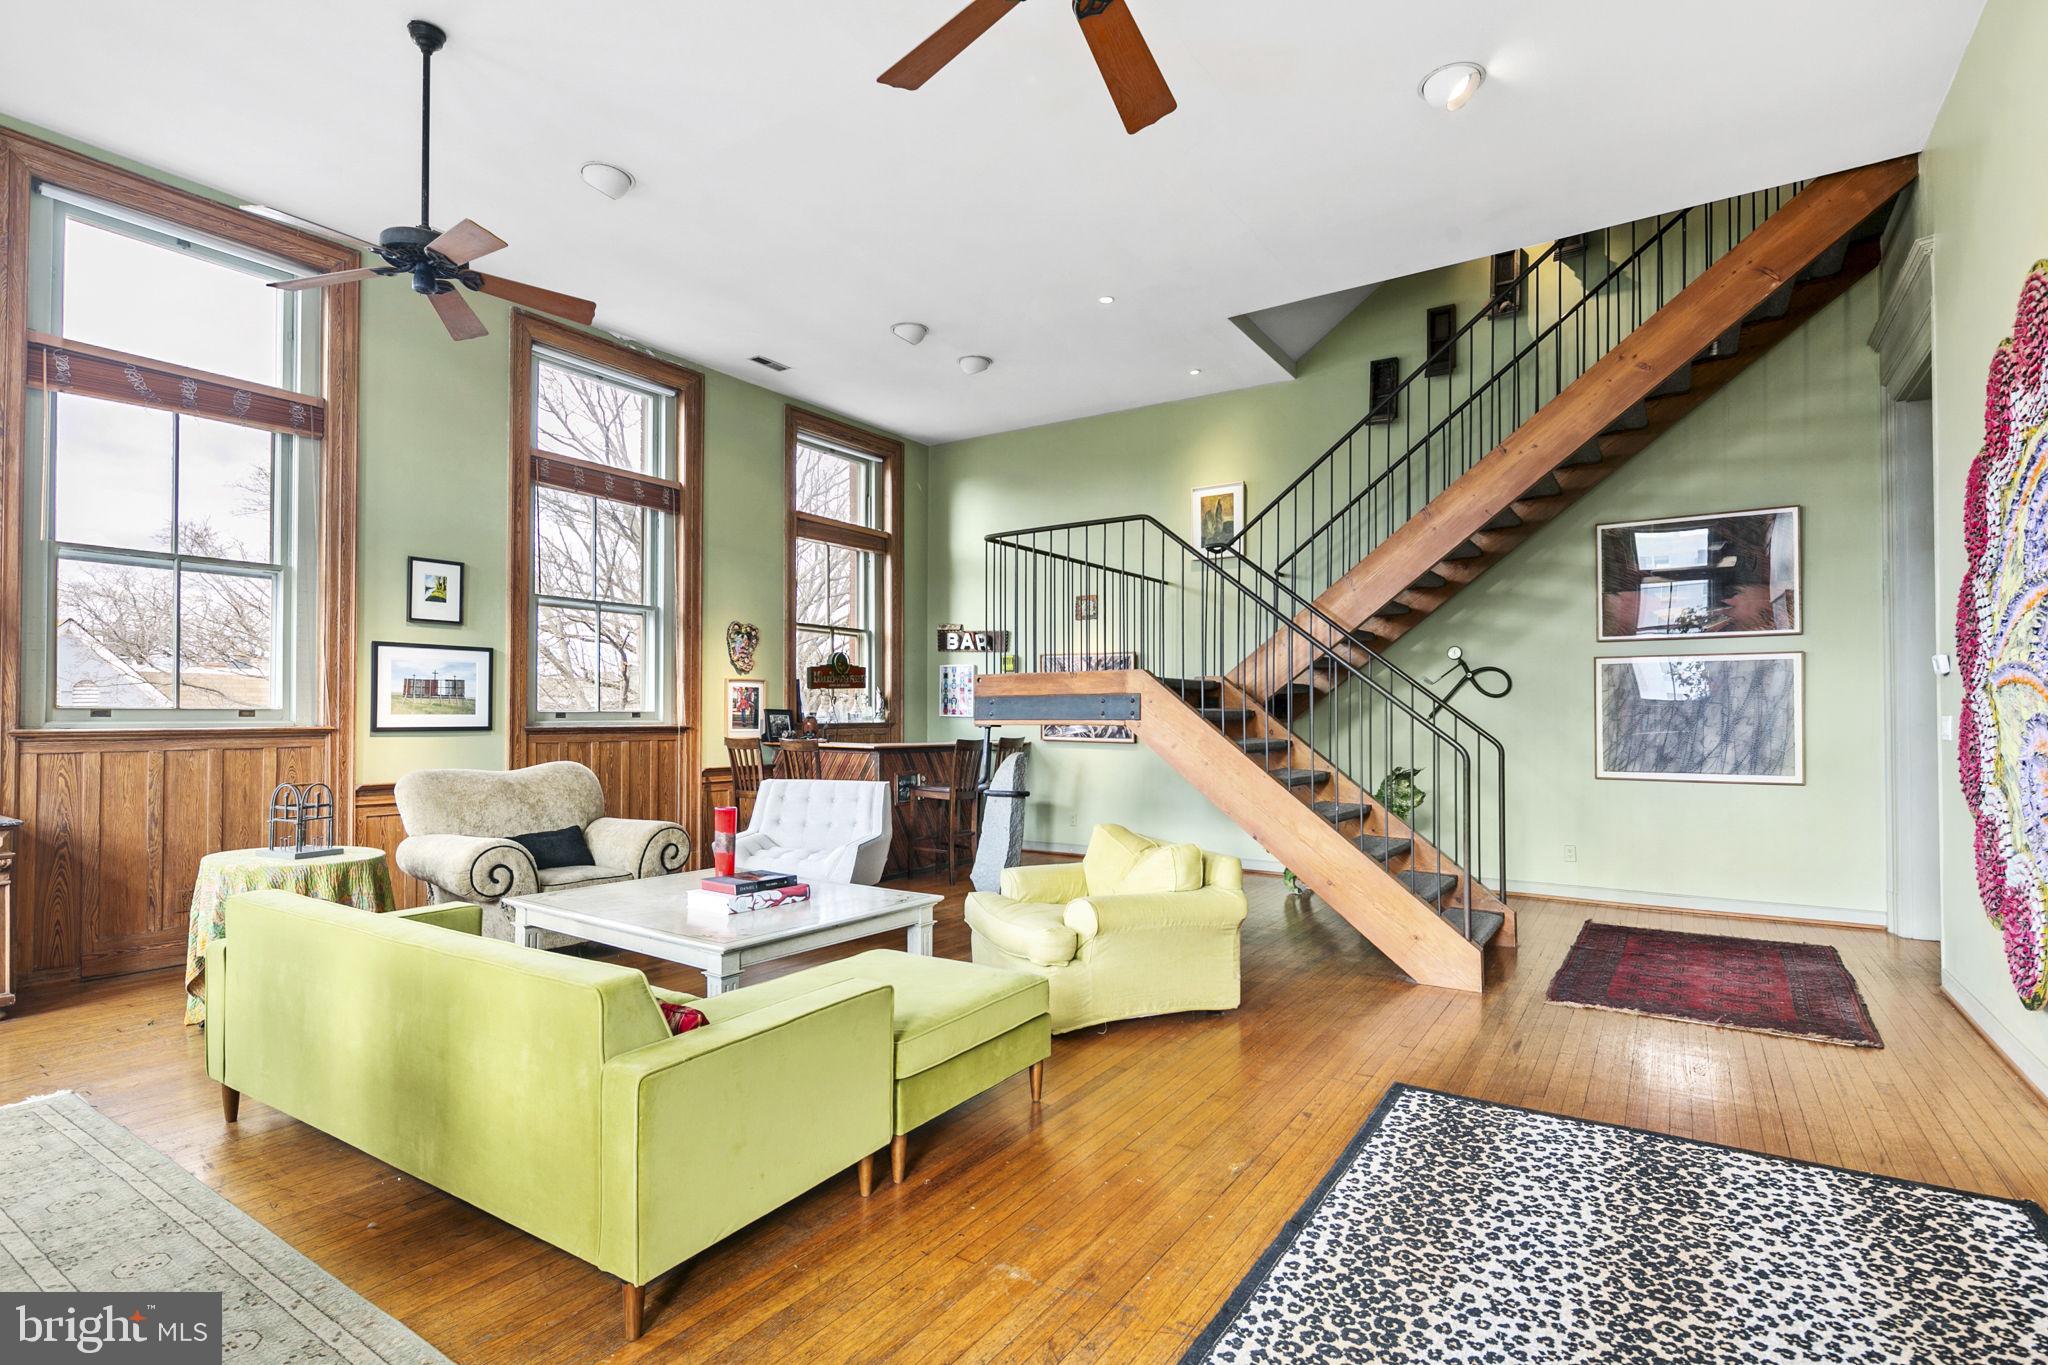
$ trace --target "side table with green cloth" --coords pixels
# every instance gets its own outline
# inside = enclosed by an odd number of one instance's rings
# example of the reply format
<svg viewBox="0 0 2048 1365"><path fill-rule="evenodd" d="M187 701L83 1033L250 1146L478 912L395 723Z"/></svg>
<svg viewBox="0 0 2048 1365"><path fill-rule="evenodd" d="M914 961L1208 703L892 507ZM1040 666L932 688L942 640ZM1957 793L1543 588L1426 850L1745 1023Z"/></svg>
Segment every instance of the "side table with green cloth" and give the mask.
<svg viewBox="0 0 2048 1365"><path fill-rule="evenodd" d="M386 914L396 906L384 852L371 848L345 847L332 856L299 860L270 856L265 850L250 849L215 852L200 860L191 906L185 974L187 997L185 1023L202 1025L205 1021L204 976L206 943L225 936L224 906L230 896L243 892L268 889L285 890L318 900Z"/></svg>

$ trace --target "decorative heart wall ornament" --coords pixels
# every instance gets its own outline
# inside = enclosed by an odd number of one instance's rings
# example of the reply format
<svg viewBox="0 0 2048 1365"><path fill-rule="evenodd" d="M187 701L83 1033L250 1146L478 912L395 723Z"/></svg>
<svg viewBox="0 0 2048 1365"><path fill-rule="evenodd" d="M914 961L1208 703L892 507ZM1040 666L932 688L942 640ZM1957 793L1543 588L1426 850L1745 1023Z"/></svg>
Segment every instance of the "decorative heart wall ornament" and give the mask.
<svg viewBox="0 0 2048 1365"><path fill-rule="evenodd" d="M735 671L743 675L750 674L754 669L761 633L757 625L734 620L726 629L726 641L730 660Z"/></svg>

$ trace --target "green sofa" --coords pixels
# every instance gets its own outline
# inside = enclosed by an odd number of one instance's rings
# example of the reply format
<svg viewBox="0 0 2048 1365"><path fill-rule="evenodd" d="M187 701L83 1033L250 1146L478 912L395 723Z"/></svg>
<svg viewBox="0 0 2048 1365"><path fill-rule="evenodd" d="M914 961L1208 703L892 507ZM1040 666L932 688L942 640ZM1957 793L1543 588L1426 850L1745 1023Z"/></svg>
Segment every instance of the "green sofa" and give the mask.
<svg viewBox="0 0 2048 1365"><path fill-rule="evenodd" d="M1051 1027L1056 1034L1110 1021L1177 1012L1235 1009L1240 1002L1240 930L1247 911L1240 860L1185 844L1163 843L1115 824L1095 827L1085 857L1078 863L1023 866L1003 870L1000 894L977 892L966 897L965 918L971 930L974 963L1040 975L1049 982Z"/></svg>
<svg viewBox="0 0 2048 1365"><path fill-rule="evenodd" d="M774 999L749 1000L750 987L708 1002L709 1024L672 1037L641 971L480 938L481 909L463 904L379 917L278 891L237 895L226 905L226 936L208 945L207 1065L232 1123L244 1092L621 1278L628 1337L638 1337L643 1285L763 1215L852 1165L868 1190L874 1154L894 1136L895 1051L891 986L862 978L773 981Z"/></svg>

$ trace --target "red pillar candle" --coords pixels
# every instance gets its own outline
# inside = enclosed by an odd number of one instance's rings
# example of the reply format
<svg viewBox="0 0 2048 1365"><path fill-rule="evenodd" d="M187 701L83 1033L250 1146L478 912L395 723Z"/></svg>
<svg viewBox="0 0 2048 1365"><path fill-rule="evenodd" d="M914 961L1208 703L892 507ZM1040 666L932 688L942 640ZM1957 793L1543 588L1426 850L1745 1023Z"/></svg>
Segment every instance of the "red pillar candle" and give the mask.
<svg viewBox="0 0 2048 1365"><path fill-rule="evenodd" d="M737 806L722 806L714 808L714 832L712 845L716 875L729 876L735 871L735 852L739 812Z"/></svg>

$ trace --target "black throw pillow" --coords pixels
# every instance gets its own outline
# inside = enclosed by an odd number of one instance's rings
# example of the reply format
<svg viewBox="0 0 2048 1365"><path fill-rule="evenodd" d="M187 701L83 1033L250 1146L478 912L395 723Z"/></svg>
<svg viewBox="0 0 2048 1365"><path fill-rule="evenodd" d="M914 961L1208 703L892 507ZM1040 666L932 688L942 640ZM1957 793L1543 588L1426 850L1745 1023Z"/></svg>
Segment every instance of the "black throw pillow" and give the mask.
<svg viewBox="0 0 2048 1365"><path fill-rule="evenodd" d="M581 827L570 826L554 831L513 836L514 841L526 848L532 856L538 869L543 870L564 867L576 867L594 865L594 859Z"/></svg>

